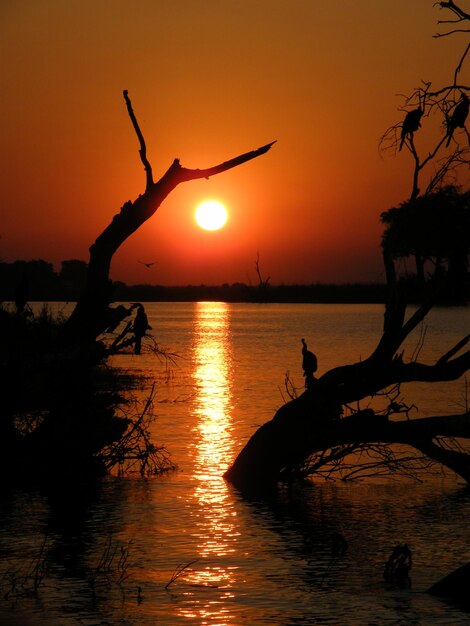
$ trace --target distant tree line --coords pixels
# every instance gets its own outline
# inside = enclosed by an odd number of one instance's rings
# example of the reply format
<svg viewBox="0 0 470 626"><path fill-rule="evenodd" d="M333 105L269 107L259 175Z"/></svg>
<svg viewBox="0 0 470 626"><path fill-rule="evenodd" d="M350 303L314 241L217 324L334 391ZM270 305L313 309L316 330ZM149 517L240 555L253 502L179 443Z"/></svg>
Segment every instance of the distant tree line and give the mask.
<svg viewBox="0 0 470 626"><path fill-rule="evenodd" d="M169 301L173 302L184 301L260 302L281 303L384 303L386 285L377 283L362 284L358 283L350 284L323 284L319 283L307 285L269 285L269 288L260 292L258 286L254 286L243 283L235 283L217 286L197 285L182 286L120 285L116 291L117 299L121 301Z"/></svg>
<svg viewBox="0 0 470 626"><path fill-rule="evenodd" d="M348 283L338 284L326 283L266 285L262 286L238 282L232 284L171 286L144 284L128 285L120 281L113 281L113 302L187 302L202 301L300 303L383 303L386 298L386 283ZM28 301L76 301L86 281L87 263L80 260L62 260L60 272L56 272L52 264L43 260L24 261L20 260L12 263L0 262L0 301L15 301L18 289L26 283ZM434 273L429 272L427 281L422 273L410 271L401 276L400 282L409 302L419 302L429 289L429 277L437 281L438 276L447 273L455 277L441 292L437 300L446 304L461 304L469 301L469 295L467 255L455 256L458 251L455 247L454 257L450 257L449 271L444 264L446 260L445 254L421 247L425 261L432 260ZM391 246L396 232L408 215L401 209L392 209L381 216L387 225L383 241ZM396 248L395 254L397 258L417 257L411 242L406 250ZM435 230L436 236L445 239L446 229L440 228ZM468 228L462 228L461 233L463 238L468 238ZM406 230L412 240L412 229L406 223ZM398 220L393 212L398 211ZM417 267L425 267L423 262Z"/></svg>
<svg viewBox="0 0 470 626"><path fill-rule="evenodd" d="M252 285L240 282L215 286L202 285L168 286L144 284L128 285L122 282L114 282L113 301L201 301L252 302L371 303L383 303L385 294L385 285L378 283L325 284L319 283L307 285L269 285L261 291L258 285ZM0 262L0 301L15 301L18 289L26 283L28 301L76 301L85 284L87 267L86 262L79 260L62 260L60 272L56 272L52 264L43 260L35 260L29 261L19 260L12 263Z"/></svg>
<svg viewBox="0 0 470 626"><path fill-rule="evenodd" d="M87 263L76 259L62 261L60 271L56 272L51 263L39 259L30 261L18 260L12 263L0 262L0 301L15 301L19 287L25 290L27 300L33 301L76 300L84 287L86 279Z"/></svg>

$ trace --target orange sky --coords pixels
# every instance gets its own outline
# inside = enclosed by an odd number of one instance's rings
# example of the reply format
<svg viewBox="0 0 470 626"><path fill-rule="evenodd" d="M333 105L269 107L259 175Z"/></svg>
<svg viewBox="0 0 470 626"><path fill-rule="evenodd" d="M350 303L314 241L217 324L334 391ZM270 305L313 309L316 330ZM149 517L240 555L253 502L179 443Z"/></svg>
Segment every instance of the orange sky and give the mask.
<svg viewBox="0 0 470 626"><path fill-rule="evenodd" d="M465 44L460 37L433 39L440 13L432 0L344 0L334 3L309 0L3 0L0 6L1 111L0 258L6 260L44 258L59 267L61 259L88 259L88 247L124 202L143 192L145 181L136 140L121 93L127 88L145 138L155 178L159 178L177 156L185 167L208 167L276 139L278 143L265 156L208 180L188 182L175 190L155 214L115 255L111 277L130 283L207 284L257 281L254 264L259 251L262 271L274 284L291 283L373 281L382 277L379 213L406 199L411 185L411 158L405 149L397 157L379 155L378 140L385 129L402 118L400 94L409 92L423 79L447 85ZM198 203L208 197L225 203L231 216L224 230L205 233L195 225L193 214ZM159 261L150 270L137 261Z"/></svg>

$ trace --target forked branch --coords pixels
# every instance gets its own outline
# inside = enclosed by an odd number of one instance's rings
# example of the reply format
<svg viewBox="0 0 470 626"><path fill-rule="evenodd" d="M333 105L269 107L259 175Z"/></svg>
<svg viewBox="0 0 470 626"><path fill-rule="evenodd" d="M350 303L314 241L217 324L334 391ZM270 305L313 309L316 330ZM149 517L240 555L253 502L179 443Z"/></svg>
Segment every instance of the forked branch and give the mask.
<svg viewBox="0 0 470 626"><path fill-rule="evenodd" d="M266 153L275 142L271 142L257 149L245 153L206 169L193 169L185 168L180 165L179 159L175 159L164 175L157 182L153 181L152 167L147 157L146 144L131 103L127 90L123 92L127 109L140 145L139 153L146 172L146 185L145 192L133 201L127 201L90 247L90 258L88 266L87 283L75 308L67 323L67 334L68 340L76 341L88 338L93 340L109 326L108 314L112 291L112 286L109 275L112 257L122 244L146 221L151 218L170 192L180 183L213 176L231 169Z"/></svg>
<svg viewBox="0 0 470 626"><path fill-rule="evenodd" d="M463 21L470 20L470 14L465 11L458 5L452 0L446 1L441 1L437 3L440 7L444 9L448 9L457 16L457 20L439 20L439 23L451 23Z"/></svg>

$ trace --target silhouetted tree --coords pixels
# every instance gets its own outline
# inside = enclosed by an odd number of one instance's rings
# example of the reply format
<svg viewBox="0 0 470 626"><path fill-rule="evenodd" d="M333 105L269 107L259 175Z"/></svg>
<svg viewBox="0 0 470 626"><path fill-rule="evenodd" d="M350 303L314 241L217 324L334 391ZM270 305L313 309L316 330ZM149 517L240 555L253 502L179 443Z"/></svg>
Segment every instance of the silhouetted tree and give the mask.
<svg viewBox="0 0 470 626"><path fill-rule="evenodd" d="M143 305L109 307L114 287L108 276L113 255L123 242L153 215L166 196L180 183L219 174L267 152L273 143L206 169L186 169L176 159L158 182L154 182L151 167L146 155L146 146L126 90L123 97L139 141L140 155L146 174L146 190L135 200L126 202L90 248L90 258L84 274L84 262L72 260L63 262L60 279L50 264L38 261L0 266L0 278L12 273L12 298L18 310L14 313L0 307L0 376L4 391L0 408L0 475L7 481L57 480L70 478L93 479L113 468L140 465L141 473L166 471L172 465L149 438L148 423L153 391L144 410L135 418L125 415L125 400L120 393L119 377L111 370L100 366L110 354L133 345L136 353L140 353L142 339L149 327ZM58 287L65 282L71 289L83 281L84 287L73 312L67 320L53 318L46 309L38 315L25 310L27 299L37 283L45 284L47 275ZM97 339L103 331L114 331L136 308L136 316L106 344Z"/></svg>
<svg viewBox="0 0 470 626"><path fill-rule="evenodd" d="M465 124L468 116L468 101L467 92L470 92L470 87L459 80L470 49L469 42L455 67L451 83L434 88L431 82L421 81L421 84L405 97L402 109L406 112L404 120L398 122L387 129L380 140L380 145L383 151L400 151L404 144L411 155L413 165L411 190L409 200L434 192L441 186L447 184L461 171L467 174L470 161L470 136ZM452 1L435 3L446 12L445 19L439 20L439 24L462 24L464 28L452 28L446 32L436 34L435 37L451 36L457 33L470 33L470 15ZM416 145L415 132L422 125L424 130L432 129L437 138L431 148L427 145L421 148ZM422 189L424 173L430 171L426 185ZM423 133L428 140L431 133ZM455 133L456 129L461 129L461 133Z"/></svg>
<svg viewBox="0 0 470 626"><path fill-rule="evenodd" d="M268 152L274 141L258 149L242 154L220 164L204 169L189 169L181 166L179 159L175 159L167 171L158 181L154 182L152 168L147 156L146 144L138 123L127 90L123 93L128 112L139 142L139 153L146 175L146 186L143 194L133 201L127 201L105 229L91 246L86 285L68 322L68 335L70 340L80 340L87 339L93 341L108 325L108 308L112 299L113 287L109 275L112 257L122 244L147 220L153 215L164 200L175 187L184 182L202 178L206 179L235 167Z"/></svg>
<svg viewBox="0 0 470 626"><path fill-rule="evenodd" d="M391 285L396 279L395 259L413 254L415 258L417 275L420 285L425 283L424 264L427 258L439 256L435 254L425 255L433 246L436 236L432 227L436 226L436 215L440 215L443 229L447 231L443 216L444 207L436 213L436 206L442 201L449 205L442 188L455 188L458 181L463 187L468 186L468 174L470 163L470 135L466 127L469 105L467 93L470 87L459 80L466 62L470 47L468 42L454 70L452 80L446 85L434 87L431 82L424 82L405 97L404 108L407 112L403 121L395 124L386 130L380 141L381 150L400 150L405 144L412 158L411 190L409 199L399 207L382 214L382 220L387 226L382 245L387 281ZM445 19L439 20L440 24L453 25L458 24L468 28L451 28L447 32L439 33L434 37L452 36L458 33L470 33L470 14L452 1L435 3L445 12ZM454 268L449 275L461 274L460 285L466 285L463 269L467 264L461 253L463 246L459 246L459 259L448 260ZM419 147L415 141L414 133L422 124L423 130L420 134L423 139L423 146ZM409 252L402 254L397 250L400 246ZM458 203L464 204L467 198L464 194ZM428 178L424 187L423 179L426 173ZM411 227L412 233L405 233L407 227ZM435 270L440 270L438 257ZM435 137L433 143L429 146L430 137ZM397 243L401 236L404 243ZM417 207L412 205L418 200ZM428 208L429 216L425 219Z"/></svg>
<svg viewBox="0 0 470 626"><path fill-rule="evenodd" d="M62 261L59 277L63 285L69 292L69 298L78 297L81 292L84 288L86 283L87 269L87 262L80 260L73 259L71 260L66 260Z"/></svg>
<svg viewBox="0 0 470 626"><path fill-rule="evenodd" d="M463 114L451 123L453 113L465 99L462 95L470 88L457 81L470 47L470 43L459 60L451 85L432 90L429 82L416 89L405 101L406 118L386 131L381 141L383 149L392 148L396 153L405 145L413 159L412 186L410 198L399 207L383 214L382 218L387 227L382 239L388 291L384 314L383 332L374 350L363 360L331 369L316 379L313 386L280 408L272 419L255 431L224 476L240 488L248 489L271 486L277 482L312 475L343 478L394 471L408 474L438 462L449 468L470 482L470 454L460 442L470 438L470 413L412 419L409 411L414 407L401 400L400 383L449 381L457 379L470 369L470 350L464 350L470 340L470 334L464 337L431 364L419 362L415 356L405 361L403 344L412 331L424 320L434 303L432 295L407 318L405 300L396 275L395 260L413 254L418 260L418 272L423 280L425 259L432 259L437 272L460 273L467 265L469 245L468 210L468 193L459 193L455 187L444 187L445 180L460 170L468 177L469 147L456 142L468 139ZM430 118L434 113L440 119L441 129L436 145L422 158L415 144L416 132L422 123L420 138ZM470 16L452 1L436 3L444 10L450 11L457 21L470 23ZM424 193L420 193L420 180L426 167L436 165ZM353 453L361 453L368 461L357 463ZM443 154L452 131L449 154ZM366 401L367 409L361 409L360 401Z"/></svg>
<svg viewBox="0 0 470 626"><path fill-rule="evenodd" d="M260 263L260 255L257 251L257 257L255 263L255 268L258 280L258 283L256 287L250 289L251 295L256 301L261 302L266 301L267 297L267 292L270 286L269 284L270 276L263 280Z"/></svg>
<svg viewBox="0 0 470 626"><path fill-rule="evenodd" d="M386 225L382 240L382 246L393 260L413 256L416 263L416 273L419 285L424 286L428 277L434 286L445 289L445 296L455 301L465 302L470 298L469 285L468 260L470 252L470 191L460 193L456 187L448 186L430 194L402 203L399 207L390 209L381 215L382 222ZM429 276L425 276L425 263L429 266Z"/></svg>
<svg viewBox="0 0 470 626"><path fill-rule="evenodd" d="M26 295L28 300L42 300L53 299L60 293L60 281L58 276L54 271L53 265L43 260L32 260L30 261L18 260L11 263L0 263L0 299L5 300L15 301L18 294L19 286L27 284L27 290Z"/></svg>

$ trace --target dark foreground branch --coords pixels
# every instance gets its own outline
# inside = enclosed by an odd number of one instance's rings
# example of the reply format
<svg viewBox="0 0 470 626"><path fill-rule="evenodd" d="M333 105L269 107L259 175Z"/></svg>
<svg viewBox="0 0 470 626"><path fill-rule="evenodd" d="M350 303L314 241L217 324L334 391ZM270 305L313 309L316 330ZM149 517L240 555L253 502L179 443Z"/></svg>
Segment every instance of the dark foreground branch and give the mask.
<svg viewBox="0 0 470 626"><path fill-rule="evenodd" d="M309 392L305 392L302 396L282 407L271 421L263 425L251 438L226 473L224 478L241 488L262 487L274 484L286 475L305 464L312 454L342 446L350 446L353 450L357 443L377 443L409 445L453 470L470 482L470 455L442 448L432 441L440 437L452 437L470 439L470 413L459 415L446 415L412 420L394 421L384 419L368 410L345 419L333 419L333 409L313 398Z"/></svg>
<svg viewBox="0 0 470 626"><path fill-rule="evenodd" d="M369 358L361 362L334 368L325 373L318 381L318 390L323 397L335 398L338 404L347 404L358 401L368 396L372 396L392 385L405 382L439 382L457 380L470 369L470 350L452 359L449 356L455 354L457 346L462 347L466 342L465 338L436 362L432 365L415 362L404 363L402 355L396 356L389 361L380 359L374 354Z"/></svg>
<svg viewBox="0 0 470 626"><path fill-rule="evenodd" d="M204 169L193 169L181 168L180 172L181 180L180 182L204 178L208 179L210 177L226 171L264 154L276 143L276 140L259 148L243 154L215 166Z"/></svg>

